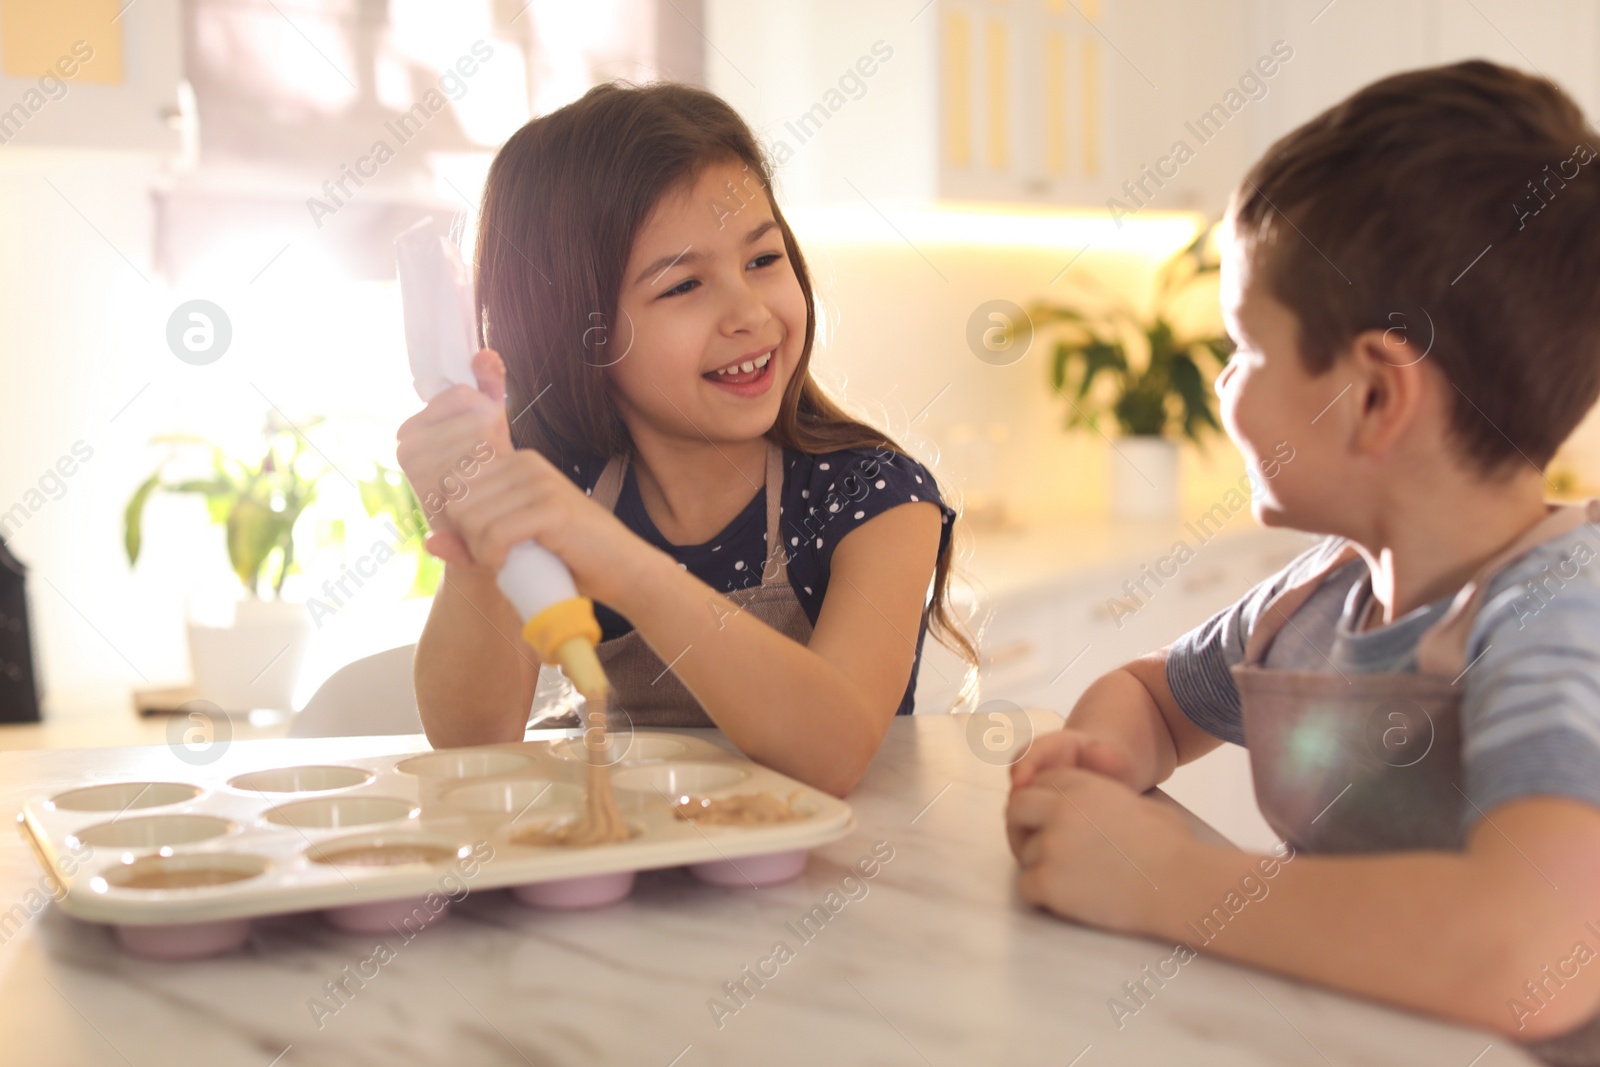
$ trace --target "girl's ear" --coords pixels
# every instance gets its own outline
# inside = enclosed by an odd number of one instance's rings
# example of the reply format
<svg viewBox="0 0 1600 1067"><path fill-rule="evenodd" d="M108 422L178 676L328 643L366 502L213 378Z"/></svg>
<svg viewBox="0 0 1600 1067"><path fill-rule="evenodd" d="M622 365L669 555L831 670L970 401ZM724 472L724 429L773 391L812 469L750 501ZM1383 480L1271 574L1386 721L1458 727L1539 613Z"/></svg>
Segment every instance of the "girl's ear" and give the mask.
<svg viewBox="0 0 1600 1067"><path fill-rule="evenodd" d="M472 369L477 382L478 389L497 403L503 405L506 395L506 370L502 359L494 349L484 348L475 355L472 362Z"/></svg>

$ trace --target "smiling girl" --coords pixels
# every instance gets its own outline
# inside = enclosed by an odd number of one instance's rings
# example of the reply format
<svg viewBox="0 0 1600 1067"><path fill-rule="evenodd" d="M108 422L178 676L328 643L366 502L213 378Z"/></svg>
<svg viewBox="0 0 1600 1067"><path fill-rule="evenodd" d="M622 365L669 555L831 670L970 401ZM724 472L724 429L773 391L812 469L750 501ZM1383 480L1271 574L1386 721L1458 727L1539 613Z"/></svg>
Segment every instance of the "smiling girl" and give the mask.
<svg viewBox="0 0 1600 1067"><path fill-rule="evenodd" d="M884 434L845 416L808 373L817 319L810 280L792 231L767 190L765 160L746 124L719 98L688 86L661 84L639 88L607 85L524 127L498 152L485 187L477 248L476 297L484 345L474 364L479 390L457 385L399 428L399 460L419 496L460 472L459 459L493 451L434 521L427 547L448 565L416 654L416 690L422 721L436 746L520 740L528 718L539 668L493 575L511 545L531 537L562 558L597 609L613 702L635 726L718 726L745 755L821 789L843 796L859 781L896 713L909 713L926 629L971 658L971 645L950 614L947 596L954 511L943 503L931 474Z"/></svg>

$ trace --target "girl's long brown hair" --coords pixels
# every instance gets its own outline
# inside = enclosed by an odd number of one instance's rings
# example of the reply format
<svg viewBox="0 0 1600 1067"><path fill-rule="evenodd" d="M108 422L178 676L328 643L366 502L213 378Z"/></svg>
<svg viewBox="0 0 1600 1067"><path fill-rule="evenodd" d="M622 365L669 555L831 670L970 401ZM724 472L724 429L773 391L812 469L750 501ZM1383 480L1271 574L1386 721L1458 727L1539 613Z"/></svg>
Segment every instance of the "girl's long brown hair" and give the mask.
<svg viewBox="0 0 1600 1067"><path fill-rule="evenodd" d="M632 453L632 440L611 396L603 367L623 357L632 341L630 325L617 322L620 287L636 233L664 194L694 179L705 166L732 159L746 165L748 182L759 192L770 187L770 168L749 127L726 102L704 90L671 82L634 86L613 83L598 86L570 105L529 122L506 142L491 164L483 195L476 249L476 300L481 342L501 353L507 372L507 401L514 444L537 450L565 470L570 454L613 456ZM796 373L788 384L768 439L783 447L810 454L865 448L906 452L887 435L847 415L808 374L817 321L812 283L791 229L773 197L767 196L807 307L805 339ZM934 636L972 665L978 660L975 645L952 609L948 590L955 537L950 537L937 557L929 620ZM745 190L730 190L731 197L753 195Z"/></svg>

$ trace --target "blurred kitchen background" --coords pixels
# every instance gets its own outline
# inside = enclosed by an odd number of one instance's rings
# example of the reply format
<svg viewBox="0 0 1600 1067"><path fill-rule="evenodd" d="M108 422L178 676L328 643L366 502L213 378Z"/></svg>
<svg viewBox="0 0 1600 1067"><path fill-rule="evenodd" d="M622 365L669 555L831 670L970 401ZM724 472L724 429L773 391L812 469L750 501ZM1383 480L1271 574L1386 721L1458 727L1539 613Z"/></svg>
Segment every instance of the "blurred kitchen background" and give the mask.
<svg viewBox="0 0 1600 1067"><path fill-rule="evenodd" d="M1099 672L1173 639L1279 566L1306 543L1299 535L1256 528L1238 491L1245 471L1227 439L1207 426L1219 328L1204 236L1246 166L1276 138L1362 84L1393 71L1478 55L1554 77L1594 115L1600 102L1600 2L1486 0L810 0L0 0L0 536L0 678L7 718L29 718L36 692L45 724L0 729L0 746L159 743L173 720L134 711L221 707L228 736L273 735L341 665L416 640L436 575L405 530L385 523L408 502L392 472L394 427L418 408L405 359L391 239L425 215L471 236L481 183L495 148L522 124L608 79L688 81L724 95L752 124L774 155L776 188L813 270L824 324L814 367L851 408L884 425L928 464L966 509L962 591L984 641L980 690L962 699L960 664L934 650L924 658L918 712L1039 706L1064 711ZM1237 749L1187 770L1173 791L1238 839L1260 839ZM1562 492L1586 492L1600 476L1600 428L1592 418L1551 473ZM1094 335L1053 328L1062 308L1094 319ZM335 606L323 583L360 573ZM1102 368L1080 397L1085 365Z"/></svg>

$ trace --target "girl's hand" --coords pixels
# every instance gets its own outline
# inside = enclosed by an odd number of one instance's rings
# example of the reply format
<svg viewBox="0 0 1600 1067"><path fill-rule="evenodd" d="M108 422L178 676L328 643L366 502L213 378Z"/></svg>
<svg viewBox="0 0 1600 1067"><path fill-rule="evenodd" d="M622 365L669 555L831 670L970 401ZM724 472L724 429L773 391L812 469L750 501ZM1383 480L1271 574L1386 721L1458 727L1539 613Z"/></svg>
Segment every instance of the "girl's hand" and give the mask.
<svg viewBox="0 0 1600 1067"><path fill-rule="evenodd" d="M497 571L512 546L531 538L563 560L581 593L614 606L623 605L645 567L669 559L625 527L612 513L599 505L535 450L521 449L497 456L482 466L465 496L449 505L456 531L429 540L428 549L450 563L463 558Z"/></svg>
<svg viewBox="0 0 1600 1067"><path fill-rule="evenodd" d="M1179 812L1141 796L1108 777L1079 769L1059 769L1040 772L1027 788L1014 791L1007 807L1007 831L1020 866L1019 893L1030 903L1076 921L1119 932L1142 933L1157 928L1160 903L1174 896L1162 890L1180 888L1186 852L1198 846Z"/></svg>
<svg viewBox="0 0 1600 1067"><path fill-rule="evenodd" d="M1012 789L1018 790L1028 787L1039 774L1048 770L1077 768L1094 772L1117 780L1130 787L1138 785L1133 779L1133 763L1131 754L1122 743L1085 733L1069 726L1054 733L1037 738L1024 755L1011 768Z"/></svg>
<svg viewBox="0 0 1600 1067"><path fill-rule="evenodd" d="M402 423L397 432L397 458L423 508L431 532L425 544L430 551L451 563L472 564L454 525L451 504L465 497L481 465L494 457L507 455L513 450L504 410L505 367L495 351L484 348L475 355L472 366L479 388L455 385L435 396L422 411Z"/></svg>
<svg viewBox="0 0 1600 1067"><path fill-rule="evenodd" d="M399 460L429 515L432 530L426 542L427 550L448 563L497 571L513 545L532 538L564 560L581 593L615 605L647 558L658 554L534 450L513 448L505 408L505 371L497 352L485 348L474 357L473 367L480 389L455 386L440 394L399 429ZM430 493L443 510L436 516L430 508Z"/></svg>

